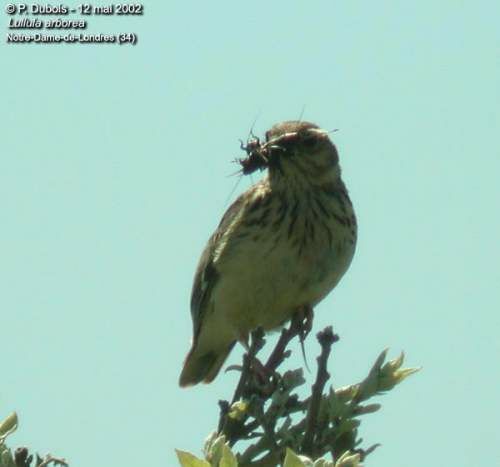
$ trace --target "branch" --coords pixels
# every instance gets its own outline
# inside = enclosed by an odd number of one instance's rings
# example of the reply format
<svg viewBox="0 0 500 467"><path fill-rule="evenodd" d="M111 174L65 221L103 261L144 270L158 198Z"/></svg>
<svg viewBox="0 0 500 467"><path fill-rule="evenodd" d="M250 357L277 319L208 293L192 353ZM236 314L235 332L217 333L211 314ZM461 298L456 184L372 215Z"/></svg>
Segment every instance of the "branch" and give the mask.
<svg viewBox="0 0 500 467"><path fill-rule="evenodd" d="M282 463L288 448L293 452L318 460L321 456L330 455L333 460L356 458L356 462L362 460L375 449L377 444L365 449L359 448L363 440L358 437L359 417L380 410L380 404L363 402L374 396L387 392L417 370L413 368L402 368L403 355L385 363L387 350L381 353L367 376L362 382L336 389L331 388L324 394L325 387L330 377L327 368L332 346L338 339L331 326L316 334L321 347L317 362L317 372L309 397L301 399L295 390L305 382L301 368L280 373L278 369L291 352L287 348L292 339L297 336L303 343L304 335L304 314L294 317L289 327L283 330L265 365L260 362L256 356L264 343L263 333L254 334L248 352L244 355L242 365L236 368L242 372L231 401L220 401L221 410L218 430L205 445L205 458L211 462L215 459L219 459L223 448L227 454L226 460L236 459L241 467L274 467ZM246 445L237 454L230 449L239 441L245 441ZM304 412L304 416L297 416L298 412Z"/></svg>
<svg viewBox="0 0 500 467"><path fill-rule="evenodd" d="M302 450L305 454L314 455L313 448L317 429L317 420L324 387L330 376L327 370L327 362L331 351L331 347L339 338L334 334L331 325L317 334L317 339L321 346L321 353L317 360L318 364L318 368L316 380L312 387L312 394L306 420L306 430L302 446Z"/></svg>

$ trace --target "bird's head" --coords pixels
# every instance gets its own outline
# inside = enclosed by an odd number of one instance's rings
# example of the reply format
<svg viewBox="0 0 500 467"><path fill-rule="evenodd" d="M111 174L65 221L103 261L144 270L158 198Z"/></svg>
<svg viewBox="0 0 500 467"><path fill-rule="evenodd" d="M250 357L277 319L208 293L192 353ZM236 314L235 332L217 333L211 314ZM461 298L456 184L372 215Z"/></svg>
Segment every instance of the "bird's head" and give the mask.
<svg viewBox="0 0 500 467"><path fill-rule="evenodd" d="M247 159L248 167L245 172L245 165L242 172L250 173L254 170L268 168L270 177L279 180L285 179L290 180L294 179L316 183L328 176L338 172L338 154L326 131L321 129L313 123L301 121L287 121L274 125L266 134L265 142L261 143L257 140L252 140L252 146L247 146L249 155Z"/></svg>

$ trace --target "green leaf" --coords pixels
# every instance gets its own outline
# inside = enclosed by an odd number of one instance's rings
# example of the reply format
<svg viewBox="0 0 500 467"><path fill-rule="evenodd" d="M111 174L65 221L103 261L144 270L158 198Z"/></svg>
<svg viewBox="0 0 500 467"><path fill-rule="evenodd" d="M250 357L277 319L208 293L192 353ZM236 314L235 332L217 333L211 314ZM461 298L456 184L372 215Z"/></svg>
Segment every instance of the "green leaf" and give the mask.
<svg viewBox="0 0 500 467"><path fill-rule="evenodd" d="M319 459L318 459L314 462L313 467L335 467L333 462L331 461L329 461L323 458Z"/></svg>
<svg viewBox="0 0 500 467"><path fill-rule="evenodd" d="M0 423L0 442L1 442L11 433L15 431L18 425L18 421L17 414L14 412L11 414L4 420Z"/></svg>
<svg viewBox="0 0 500 467"><path fill-rule="evenodd" d="M388 349L385 349L379 356L370 371L368 376L360 383L358 396L357 399L359 403L377 394L381 394L390 390L400 383L410 375L420 370L420 368L401 368L404 360L404 353L402 353L396 358L387 362L384 364L387 355Z"/></svg>
<svg viewBox="0 0 500 467"><path fill-rule="evenodd" d="M248 411L249 405L248 401L245 401L241 400L232 404L229 411L228 416L228 417L239 421L243 420L246 415Z"/></svg>
<svg viewBox="0 0 500 467"><path fill-rule="evenodd" d="M385 360L388 350L386 347L381 353L373 365L367 377L360 383L358 397L358 401L363 401L373 396L377 393L379 386L379 377L381 368Z"/></svg>
<svg viewBox="0 0 500 467"><path fill-rule="evenodd" d="M208 459L211 455L212 446L217 440L219 436L217 432L213 430L213 432L209 434L204 443L203 451L205 459Z"/></svg>
<svg viewBox="0 0 500 467"><path fill-rule="evenodd" d="M337 460L336 464L335 462L335 467L361 467L360 460L360 454L352 454L351 452L347 451Z"/></svg>
<svg viewBox="0 0 500 467"><path fill-rule="evenodd" d="M336 429L335 433L337 437L345 433L347 433L351 432L354 437L356 436L355 430L358 428L361 422L359 420L351 418L345 418L340 420L339 424Z"/></svg>
<svg viewBox="0 0 500 467"><path fill-rule="evenodd" d="M214 439L212 443L208 448L205 454L207 461L209 461L211 466L219 466L223 455L225 443L225 437L222 435Z"/></svg>
<svg viewBox="0 0 500 467"><path fill-rule="evenodd" d="M238 467L238 463L236 458L227 444L225 444L222 449L222 457L220 462L219 467Z"/></svg>
<svg viewBox="0 0 500 467"><path fill-rule="evenodd" d="M328 416L330 420L334 420L340 417L346 417L351 414L353 409L351 404L351 400L346 397L350 395L350 393L346 393L338 392L339 390L330 389L330 394L326 397L328 412ZM341 390L345 390L342 387Z"/></svg>
<svg viewBox="0 0 500 467"><path fill-rule="evenodd" d="M188 452L179 450L176 449L176 453L182 467L210 467L210 465L207 461L200 459L196 457L192 454Z"/></svg>
<svg viewBox="0 0 500 467"><path fill-rule="evenodd" d="M298 455L294 453L291 449L287 448L283 467L307 467L308 465L312 465L312 461L304 456L299 457ZM307 465L306 463L308 459L309 463Z"/></svg>
<svg viewBox="0 0 500 467"><path fill-rule="evenodd" d="M363 405L359 404L355 409L354 414L354 416L357 416L365 414L373 413L381 409L381 404L371 404Z"/></svg>
<svg viewBox="0 0 500 467"><path fill-rule="evenodd" d="M400 356L388 362L380 369L379 384L379 391L387 391L391 389L396 385L400 383L410 375L419 371L421 368L401 368L404 361L404 353L402 352Z"/></svg>
<svg viewBox="0 0 500 467"><path fill-rule="evenodd" d="M0 446L0 467L16 467L11 453L9 449L5 448L5 446Z"/></svg>

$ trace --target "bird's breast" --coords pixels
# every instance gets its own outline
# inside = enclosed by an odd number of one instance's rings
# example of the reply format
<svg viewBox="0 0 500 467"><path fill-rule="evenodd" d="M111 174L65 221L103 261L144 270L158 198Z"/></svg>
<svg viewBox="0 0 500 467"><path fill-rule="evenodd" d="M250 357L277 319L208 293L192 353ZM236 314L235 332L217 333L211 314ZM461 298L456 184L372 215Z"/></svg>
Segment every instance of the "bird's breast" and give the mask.
<svg viewBox="0 0 500 467"><path fill-rule="evenodd" d="M272 222L264 222L256 228L249 230L231 245L231 254L224 258L223 254L218 267L222 275L214 295L214 308L240 335L261 326L265 329L275 328L288 319L298 307L305 305L314 305L326 296L338 282L349 266L354 252L354 244L349 230L332 216L323 216L308 209L298 207L294 211L293 207L283 216L279 225ZM280 215L277 209L276 216Z"/></svg>

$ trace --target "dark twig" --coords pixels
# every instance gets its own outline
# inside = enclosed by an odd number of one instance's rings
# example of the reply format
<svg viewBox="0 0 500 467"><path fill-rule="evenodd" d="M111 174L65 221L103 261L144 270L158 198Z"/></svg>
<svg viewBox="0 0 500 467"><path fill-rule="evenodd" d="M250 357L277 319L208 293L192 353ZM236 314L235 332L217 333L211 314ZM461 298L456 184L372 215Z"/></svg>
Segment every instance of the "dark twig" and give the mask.
<svg viewBox="0 0 500 467"><path fill-rule="evenodd" d="M308 406L309 402L309 398L303 401L299 401L293 406L288 408L281 416L286 417L295 413L300 412L304 412ZM259 420L255 419L245 425L241 433L243 438L249 438L250 434L260 426L261 426Z"/></svg>
<svg viewBox="0 0 500 467"><path fill-rule="evenodd" d="M290 354L286 347L294 337L298 336L303 339L310 328L312 314L306 314L298 312L293 316L289 327L283 330L277 343L265 365L264 365L255 357L265 343L263 330L258 330L253 333L251 344L243 358L243 364L240 368L242 373L230 403L224 400L219 401L220 415L218 426L218 432L225 435L231 446L241 439L248 439L259 426L263 427L261 417L254 417L254 415L246 414L239 419L228 417L231 405L241 399L247 399L251 397L258 397L263 405L271 396L277 387L280 376L273 378L277 369ZM295 407L291 407L285 411L291 413L304 409L307 405L307 401L297 403ZM246 423L250 416L255 418L251 423ZM268 426L266 431L269 438L270 431ZM267 381L262 383L262 379Z"/></svg>
<svg viewBox="0 0 500 467"><path fill-rule="evenodd" d="M248 351L244 356L242 365L233 367L241 371L240 379L231 401L220 401L220 416L218 433L223 435L231 448L239 441L246 441L245 450L236 454L240 467L274 467L282 463L287 448L316 460L329 453L334 461L347 452L360 454L361 461L379 445L374 445L366 449L360 449L362 439L358 437L359 416L376 411L380 405L360 405L361 401L380 391L376 387L370 392L365 388L362 400L359 395L367 379L358 384L324 393L326 384L330 377L327 367L332 345L339 339L330 326L316 335L322 349L317 359L317 372L309 397L300 398L296 389L305 383L302 368L280 372L278 368L291 352L286 349L291 340L298 336L302 343L310 329L307 325L312 317L312 310L305 309L295 315L288 327L282 331L277 343L264 366L256 356L264 344L263 332L254 334ZM385 352L377 360L376 368L382 364L381 358L385 356ZM398 368L399 361L392 361L388 363ZM304 417L297 417L298 412L306 413ZM369 377L374 377L372 368Z"/></svg>
<svg viewBox="0 0 500 467"><path fill-rule="evenodd" d="M230 403L232 404L241 398L242 395L245 390L248 381L251 375L251 368L252 356L249 352L243 355L243 364L240 378Z"/></svg>
<svg viewBox="0 0 500 467"><path fill-rule="evenodd" d="M265 368L270 372L274 372L289 355L290 352L285 350L291 340L295 337L300 335L302 331L302 318L297 312L292 318L290 325L288 328L282 330L281 335L276 345L266 363Z"/></svg>
<svg viewBox="0 0 500 467"><path fill-rule="evenodd" d="M312 395L301 401L296 394L290 394L294 384L289 378L294 376L292 371L287 378L286 373L282 376L277 370L290 353L287 347L291 340L298 336L302 342L309 329L307 319L311 319L311 313L296 313L287 329L283 330L279 340L264 366L255 356L265 343L262 330L253 334L251 344L243 358L240 378L230 404L227 400L219 402L221 408L218 433L224 434L230 447L240 440L257 439L257 442L249 446L239 457L242 466L267 466L276 465L276 458L282 459L284 449L294 438L299 444L293 443L289 446L297 452L315 456L329 451L335 439L327 442L328 418L320 419L319 413L325 385L330 376L327 371L327 363L332 345L338 338L333 332L331 326L316 335L321 346L321 353L317 359L318 365L316 380L312 387ZM279 437L276 428L279 419L285 420L290 415L301 411L307 411L305 419L290 427L285 443L282 433ZM232 404L240 400L245 401L246 406L239 415L236 411L234 416L229 416Z"/></svg>
<svg viewBox="0 0 500 467"><path fill-rule="evenodd" d="M29 454L28 448L24 447L20 447L15 450L14 456L14 460L16 467L29 467L31 463L33 456Z"/></svg>
<svg viewBox="0 0 500 467"><path fill-rule="evenodd" d="M318 364L318 368L316 380L312 387L312 393L306 419L306 429L302 446L302 452L308 455L314 455L314 442L317 431L317 421L324 387L330 376L327 370L327 363L332 345L338 340L338 336L334 334L331 325L317 334L317 339L321 346L321 353L317 360Z"/></svg>
<svg viewBox="0 0 500 467"><path fill-rule="evenodd" d="M260 459L252 462L246 463L247 462L238 463L239 467L275 467L282 462L284 455L283 449L279 449L274 451L270 451L270 452Z"/></svg>
<svg viewBox="0 0 500 467"><path fill-rule="evenodd" d="M379 443L377 443L373 445L366 449L353 449L353 452L359 453L360 455L360 460L364 462L365 458L379 447L382 445Z"/></svg>
<svg viewBox="0 0 500 467"><path fill-rule="evenodd" d="M253 367L256 363L260 364L256 358L256 354L261 350L265 342L264 335L264 331L260 328L255 331L252 334L251 344L247 352L243 357L243 367L241 376L233 396L231 404L239 400L243 396L253 372Z"/></svg>
<svg viewBox="0 0 500 467"><path fill-rule="evenodd" d="M60 465L66 467L69 465L66 461L66 460L61 458L57 458L49 454L45 458L42 462L37 464L37 467L47 467L50 463L54 463L56 465Z"/></svg>
<svg viewBox="0 0 500 467"><path fill-rule="evenodd" d="M229 402L226 400L220 400L218 401L220 412L218 425L217 432L221 433L223 429L225 421L229 412L230 406Z"/></svg>
<svg viewBox="0 0 500 467"><path fill-rule="evenodd" d="M235 423L230 423L230 422L227 416L231 405L240 399L247 390L248 384L252 376L252 366L256 360L256 355L261 349L265 342L263 329L257 329L252 335L251 345L243 357L243 365L241 369L241 375L230 404L226 400L219 401L220 411L220 416L218 426L218 432L226 434L229 440L234 437L229 435L228 431L232 431L228 425L229 424L233 430L239 431L242 427L244 422L237 422L238 428L236 428Z"/></svg>

